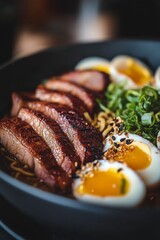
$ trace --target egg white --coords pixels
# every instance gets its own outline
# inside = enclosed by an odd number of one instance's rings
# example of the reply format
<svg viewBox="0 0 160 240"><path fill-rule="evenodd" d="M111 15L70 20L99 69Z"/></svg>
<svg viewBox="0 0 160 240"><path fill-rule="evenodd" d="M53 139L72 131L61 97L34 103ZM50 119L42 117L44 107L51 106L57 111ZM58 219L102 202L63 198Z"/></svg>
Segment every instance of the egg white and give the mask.
<svg viewBox="0 0 160 240"><path fill-rule="evenodd" d="M112 65L116 67L118 67L121 63L122 65L124 61L125 64L126 60L127 62L129 58L135 61L140 65L147 69L150 73L151 74L152 74L152 70L143 62L136 58L134 58L128 55L119 55L115 57L114 57L111 62Z"/></svg>
<svg viewBox="0 0 160 240"><path fill-rule="evenodd" d="M155 73L155 77L154 84L153 83L154 87L159 88L160 88L160 66L159 66L156 71Z"/></svg>
<svg viewBox="0 0 160 240"><path fill-rule="evenodd" d="M111 81L115 83L120 84L123 82L125 82L124 88L127 89L133 89L137 88L137 86L132 79L128 76L117 71L116 68L114 68L111 64L110 66L110 73Z"/></svg>
<svg viewBox="0 0 160 240"><path fill-rule="evenodd" d="M123 195L119 196L110 196L102 197L95 195L88 194L84 194L82 195L77 192L76 189L81 185L82 181L80 178L74 180L73 185L73 194L77 199L81 201L86 202L103 205L121 207L132 207L136 206L141 203L145 196L146 192L146 188L143 182L140 178L134 171L123 164L122 164L118 162L111 162L104 160L99 160L100 164L98 170L102 171L106 171L110 169L115 169L116 171L121 168L121 173L126 177L129 182L129 188L128 192ZM88 171L88 169L85 170Z"/></svg>
<svg viewBox="0 0 160 240"><path fill-rule="evenodd" d="M160 151L160 130L157 135L157 147Z"/></svg>
<svg viewBox="0 0 160 240"><path fill-rule="evenodd" d="M136 58L131 57L127 55L119 55L115 57L114 57L110 63L111 66L113 67L111 73L113 77L113 81L114 80L118 83L120 83L121 79L126 79L127 83L125 84L127 85L126 87L127 89L134 88L139 88L140 86L136 84L132 78L126 75L119 72L118 69L120 66L124 66L128 60L129 59L131 59L147 70L152 77L151 77L150 81L152 80L153 74L150 68L144 63ZM114 74L115 69L116 71Z"/></svg>
<svg viewBox="0 0 160 240"><path fill-rule="evenodd" d="M99 57L93 57L95 56L91 57L90 57L82 59L75 67L76 70L81 70L90 69L96 67L101 66L105 68L106 67L108 69L110 65L109 61L107 59Z"/></svg>
<svg viewBox="0 0 160 240"><path fill-rule="evenodd" d="M139 142L144 144L149 147L150 150L151 162L149 166L147 168L135 171L140 175L140 176L148 187L152 187L160 183L160 151L149 141L138 135L129 133L127 137L125 134L118 135L114 135L116 139L117 140L113 141L119 143L121 138L132 139L136 142L138 143ZM105 141L104 151L106 151L111 147L110 138L111 137L107 137Z"/></svg>

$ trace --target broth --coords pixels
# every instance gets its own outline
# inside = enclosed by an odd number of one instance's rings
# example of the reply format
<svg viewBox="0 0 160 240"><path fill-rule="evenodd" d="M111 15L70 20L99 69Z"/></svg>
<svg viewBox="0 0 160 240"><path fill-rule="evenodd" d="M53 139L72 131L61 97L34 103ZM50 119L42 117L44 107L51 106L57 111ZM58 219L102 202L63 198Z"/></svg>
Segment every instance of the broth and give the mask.
<svg viewBox="0 0 160 240"><path fill-rule="evenodd" d="M28 166L23 164L16 159L14 158L8 153L4 150L3 146L0 146L0 155L1 159L0 164L0 168L7 173L13 177L23 182L32 186L51 193L54 193L53 189L38 178L34 173ZM149 190L148 189L146 196L142 205L144 207L160 207L160 188L155 188L157 189ZM21 169L27 173L32 175L33 176L28 176L28 175L18 171L18 170L13 169L12 165L10 165L14 162L16 162L15 167ZM70 198L74 198L72 194L66 194L64 195ZM56 194L60 194L62 193L57 193L56 191Z"/></svg>

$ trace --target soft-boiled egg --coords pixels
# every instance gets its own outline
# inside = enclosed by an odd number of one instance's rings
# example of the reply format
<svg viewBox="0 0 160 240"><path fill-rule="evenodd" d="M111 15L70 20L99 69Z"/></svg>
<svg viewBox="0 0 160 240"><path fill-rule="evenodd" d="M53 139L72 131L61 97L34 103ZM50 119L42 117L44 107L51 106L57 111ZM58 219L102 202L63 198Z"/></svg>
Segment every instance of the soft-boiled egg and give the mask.
<svg viewBox="0 0 160 240"><path fill-rule="evenodd" d="M104 72L108 74L110 73L110 65L109 61L104 58L98 57L87 57L89 58L82 59L75 67L76 70L79 70L92 69Z"/></svg>
<svg viewBox="0 0 160 240"><path fill-rule="evenodd" d="M125 75L132 81L135 86L140 87L142 87L148 84L152 81L153 77L152 71L150 70L148 66L147 66L142 62L141 61L129 56L123 55L119 55L112 59L112 60L110 64L116 69L118 73Z"/></svg>
<svg viewBox="0 0 160 240"><path fill-rule="evenodd" d="M124 134L118 135L108 136L105 141L104 152L104 156L108 159L112 161L118 161L124 163L138 173L148 187L153 186L159 183L160 183L160 152L152 143L138 135L134 134L126 134L122 133Z"/></svg>
<svg viewBox="0 0 160 240"><path fill-rule="evenodd" d="M134 171L123 164L116 162L111 163L105 160L99 160L98 163L99 164L96 168L91 166L91 164L83 170L81 176L73 181L73 195L78 199L82 201L92 203L111 206L133 207L141 203L145 196L146 191L144 183Z"/></svg>
<svg viewBox="0 0 160 240"><path fill-rule="evenodd" d="M153 83L154 87L159 88L160 88L160 67L158 67L155 73L154 83L153 81Z"/></svg>
<svg viewBox="0 0 160 240"><path fill-rule="evenodd" d="M124 74L117 71L116 68L115 69L112 65L110 68L110 73L111 81L115 83L120 84L123 82L125 82L125 89L129 89L133 88L134 89L138 87L136 83L128 76Z"/></svg>

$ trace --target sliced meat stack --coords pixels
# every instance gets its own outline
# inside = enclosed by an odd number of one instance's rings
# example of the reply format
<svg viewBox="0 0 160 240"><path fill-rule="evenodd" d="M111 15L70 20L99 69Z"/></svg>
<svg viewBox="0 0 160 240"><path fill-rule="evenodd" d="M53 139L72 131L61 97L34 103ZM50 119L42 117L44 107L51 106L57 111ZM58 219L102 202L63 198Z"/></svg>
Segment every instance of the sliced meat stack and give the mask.
<svg viewBox="0 0 160 240"><path fill-rule="evenodd" d="M75 168L80 167L80 159L76 153L72 145L67 137L56 122L42 113L28 108L22 108L17 116L32 126L36 133L43 138L50 148L56 160L58 165L62 167L68 174L72 174L77 169Z"/></svg>
<svg viewBox="0 0 160 240"><path fill-rule="evenodd" d="M65 81L58 79L49 80L43 85L48 89L56 90L58 91L62 91L66 93L69 93L81 100L84 104L89 112L92 113L96 105L95 99L96 97L95 93L92 91L80 86L79 84L74 83Z"/></svg>
<svg viewBox="0 0 160 240"><path fill-rule="evenodd" d="M100 157L102 153L102 137L100 132L86 121L86 120L75 112L68 108L61 105L51 103L36 101L32 101L27 104L29 108L42 112L47 116L53 119L60 126L63 131L67 136L72 143L77 154L80 158L83 164L87 162L92 161Z"/></svg>
<svg viewBox="0 0 160 240"><path fill-rule="evenodd" d="M85 87L86 88L96 92L103 92L109 83L110 82L109 75L106 74L102 72L94 70L75 70L77 71L72 71L61 76L61 78L62 80L75 83L80 84L80 85Z"/></svg>
<svg viewBox="0 0 160 240"><path fill-rule="evenodd" d="M35 171L38 177L52 187L56 189L66 191L70 186L70 179L67 175L58 165L50 149L44 141L33 129L30 125L23 121L18 118L2 119L0 122L0 141L9 152L22 162L26 164Z"/></svg>
<svg viewBox="0 0 160 240"><path fill-rule="evenodd" d="M33 94L27 93L19 93L13 92L12 95L12 104L11 115L13 116L17 116L18 113L22 106L24 107L26 102L29 101L35 100L35 98Z"/></svg>
<svg viewBox="0 0 160 240"><path fill-rule="evenodd" d="M78 98L74 96L69 93L66 93L62 91L56 91L44 88L43 86L39 86L36 90L35 97L43 101L51 102L56 103L62 104L67 106L81 115L83 115L83 113L87 111L87 107L85 105L83 101Z"/></svg>
<svg viewBox="0 0 160 240"><path fill-rule="evenodd" d="M11 118L5 118L0 121L0 141L11 154L34 170L38 177L55 189L59 189L63 191L70 189L72 176L81 165L101 158L103 145L102 142L102 136L100 132L84 119L83 113L87 111L92 114L95 109L96 105L95 99L104 91L109 82L108 76L98 71L74 71L61 76L58 78L53 78L49 80L43 85L37 87L35 94L31 93L13 93L12 98L13 104L11 112Z"/></svg>

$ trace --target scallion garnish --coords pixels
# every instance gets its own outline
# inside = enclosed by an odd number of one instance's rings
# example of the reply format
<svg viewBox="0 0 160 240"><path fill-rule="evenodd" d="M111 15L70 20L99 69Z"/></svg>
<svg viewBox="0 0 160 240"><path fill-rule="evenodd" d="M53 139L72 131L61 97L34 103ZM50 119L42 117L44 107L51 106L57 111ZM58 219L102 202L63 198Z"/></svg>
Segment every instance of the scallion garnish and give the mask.
<svg viewBox="0 0 160 240"><path fill-rule="evenodd" d="M111 83L108 87L105 93L105 98L102 103L101 99L97 101L100 107L104 112L104 109L109 109L124 120L124 130L141 135L142 136L150 141L156 145L156 139L157 135L160 130L160 90L154 88L150 86L146 86L142 88L138 89L132 89L126 90L124 82L121 84Z"/></svg>
<svg viewBox="0 0 160 240"><path fill-rule="evenodd" d="M153 126L155 122L154 113L155 112L150 112L148 113L144 113L141 117L141 121L143 126Z"/></svg>

